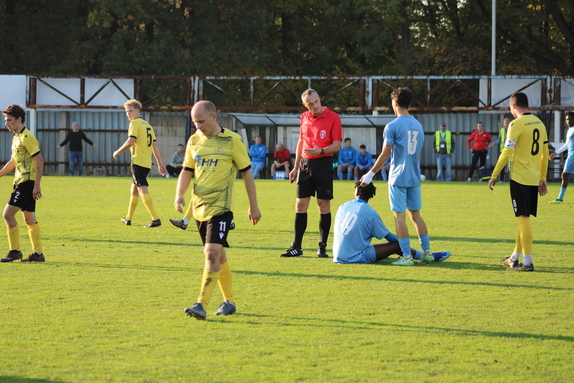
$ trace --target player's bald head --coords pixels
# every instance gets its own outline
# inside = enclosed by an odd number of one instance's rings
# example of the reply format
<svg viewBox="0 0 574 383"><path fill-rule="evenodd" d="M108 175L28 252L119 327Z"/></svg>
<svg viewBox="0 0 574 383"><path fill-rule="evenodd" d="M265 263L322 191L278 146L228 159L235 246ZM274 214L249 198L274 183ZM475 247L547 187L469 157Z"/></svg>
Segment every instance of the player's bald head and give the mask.
<svg viewBox="0 0 574 383"><path fill-rule="evenodd" d="M194 106L193 105L192 112L194 111L211 114L217 112L215 105L210 101L205 100L197 102Z"/></svg>

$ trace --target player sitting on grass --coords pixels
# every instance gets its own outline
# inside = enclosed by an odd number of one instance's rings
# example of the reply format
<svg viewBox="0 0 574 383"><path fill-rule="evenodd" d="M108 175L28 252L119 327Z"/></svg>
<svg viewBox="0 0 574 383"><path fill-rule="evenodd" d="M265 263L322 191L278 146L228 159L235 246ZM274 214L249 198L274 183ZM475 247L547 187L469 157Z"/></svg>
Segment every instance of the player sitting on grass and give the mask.
<svg viewBox="0 0 574 383"><path fill-rule="evenodd" d="M364 264L377 262L394 254L402 255L402 251L396 236L387 229L379 215L367 202L375 195L376 189L372 183L362 187L358 180L355 184L355 199L342 204L336 212L333 251L334 255L333 262L338 263L355 263ZM450 255L450 251L442 251L433 254L435 262L446 260ZM411 255L415 260L422 261L423 252L411 248ZM379 239L385 238L388 242L374 245L370 244L373 237Z"/></svg>

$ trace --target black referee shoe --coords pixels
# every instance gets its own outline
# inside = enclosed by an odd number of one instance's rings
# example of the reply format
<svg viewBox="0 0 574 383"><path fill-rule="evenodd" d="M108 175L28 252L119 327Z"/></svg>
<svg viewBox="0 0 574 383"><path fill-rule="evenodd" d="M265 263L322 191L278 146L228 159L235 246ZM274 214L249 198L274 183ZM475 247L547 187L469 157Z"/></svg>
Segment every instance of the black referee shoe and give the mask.
<svg viewBox="0 0 574 383"><path fill-rule="evenodd" d="M319 242L318 245L317 256L320 258L329 258L329 256L326 252L326 244L321 242Z"/></svg>
<svg viewBox="0 0 574 383"><path fill-rule="evenodd" d="M297 248L292 245L286 252L280 255L280 257L302 257L303 255L303 251L301 248Z"/></svg>

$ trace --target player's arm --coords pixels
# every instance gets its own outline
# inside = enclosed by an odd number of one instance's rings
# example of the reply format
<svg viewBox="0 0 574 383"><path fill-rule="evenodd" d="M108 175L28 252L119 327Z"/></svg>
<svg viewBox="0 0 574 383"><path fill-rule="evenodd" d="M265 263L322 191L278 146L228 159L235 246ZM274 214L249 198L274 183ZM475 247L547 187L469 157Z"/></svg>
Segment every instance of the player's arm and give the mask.
<svg viewBox="0 0 574 383"><path fill-rule="evenodd" d="M130 136L119 149L116 150L113 154L113 158L117 159L119 155L120 154L128 150L134 145L136 141L136 137Z"/></svg>
<svg viewBox="0 0 574 383"><path fill-rule="evenodd" d="M253 225L257 224L261 218L261 213L258 207L256 195L256 189L254 180L252 172L248 168L246 171L242 171L241 174L244 181L246 191L248 196L249 204L248 216Z"/></svg>
<svg viewBox="0 0 574 383"><path fill-rule="evenodd" d="M152 148L153 154L158 164L159 172L163 177L166 173L166 169L161 158L161 156L158 145L157 146L157 141L153 141L152 146Z"/></svg>
<svg viewBox="0 0 574 383"><path fill-rule="evenodd" d="M546 182L548 166L549 151L548 144L548 140L543 142L540 169L540 170L539 195L543 196L547 194L547 184Z"/></svg>
<svg viewBox="0 0 574 383"><path fill-rule="evenodd" d="M15 165L14 161L11 159L0 169L0 177L1 177L9 173L14 170L16 166Z"/></svg>
<svg viewBox="0 0 574 383"><path fill-rule="evenodd" d="M184 196L188 189L194 173L192 169L184 167L179 176L176 188L176 192L175 196L174 205L175 210L179 212L183 212L182 206L185 207L185 201Z"/></svg>
<svg viewBox="0 0 574 383"><path fill-rule="evenodd" d="M515 145L516 145L516 141L508 139L507 144L500 155L496 164L495 168L492 173L488 183L488 187L492 190L496 183L497 178L502 170L506 165L513 153Z"/></svg>
<svg viewBox="0 0 574 383"><path fill-rule="evenodd" d="M375 174L381 169L387 160L390 156L392 149L392 145L383 145L382 152L378 157L375 163L372 167L361 179L361 185L364 186L370 183Z"/></svg>
<svg viewBox="0 0 574 383"><path fill-rule="evenodd" d="M36 172L33 191L33 197L36 201L42 197L41 191L41 187L40 185L43 173L44 160L40 152L38 152L34 157L33 155L33 159L36 163Z"/></svg>

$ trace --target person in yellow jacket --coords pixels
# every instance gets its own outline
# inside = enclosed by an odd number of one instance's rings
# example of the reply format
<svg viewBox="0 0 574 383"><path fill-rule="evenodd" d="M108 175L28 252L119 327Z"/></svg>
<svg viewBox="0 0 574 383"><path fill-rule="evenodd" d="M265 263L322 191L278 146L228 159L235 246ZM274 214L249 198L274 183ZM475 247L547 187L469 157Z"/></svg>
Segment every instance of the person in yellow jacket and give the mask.
<svg viewBox="0 0 574 383"><path fill-rule="evenodd" d="M447 130L446 124L443 122L440 126L439 130L435 132L435 152L437 160L437 170L436 181L452 181L452 156L455 144L451 132ZM445 172L443 175L443 166L445 168Z"/></svg>
<svg viewBox="0 0 574 383"><path fill-rule="evenodd" d="M502 153L508 133L508 128L512 119L508 117L503 118L503 127L500 129L498 139L492 143L493 146L497 144L499 145L500 152L499 157ZM507 182L509 179L509 170L507 165L501 171L499 177L499 182Z"/></svg>

